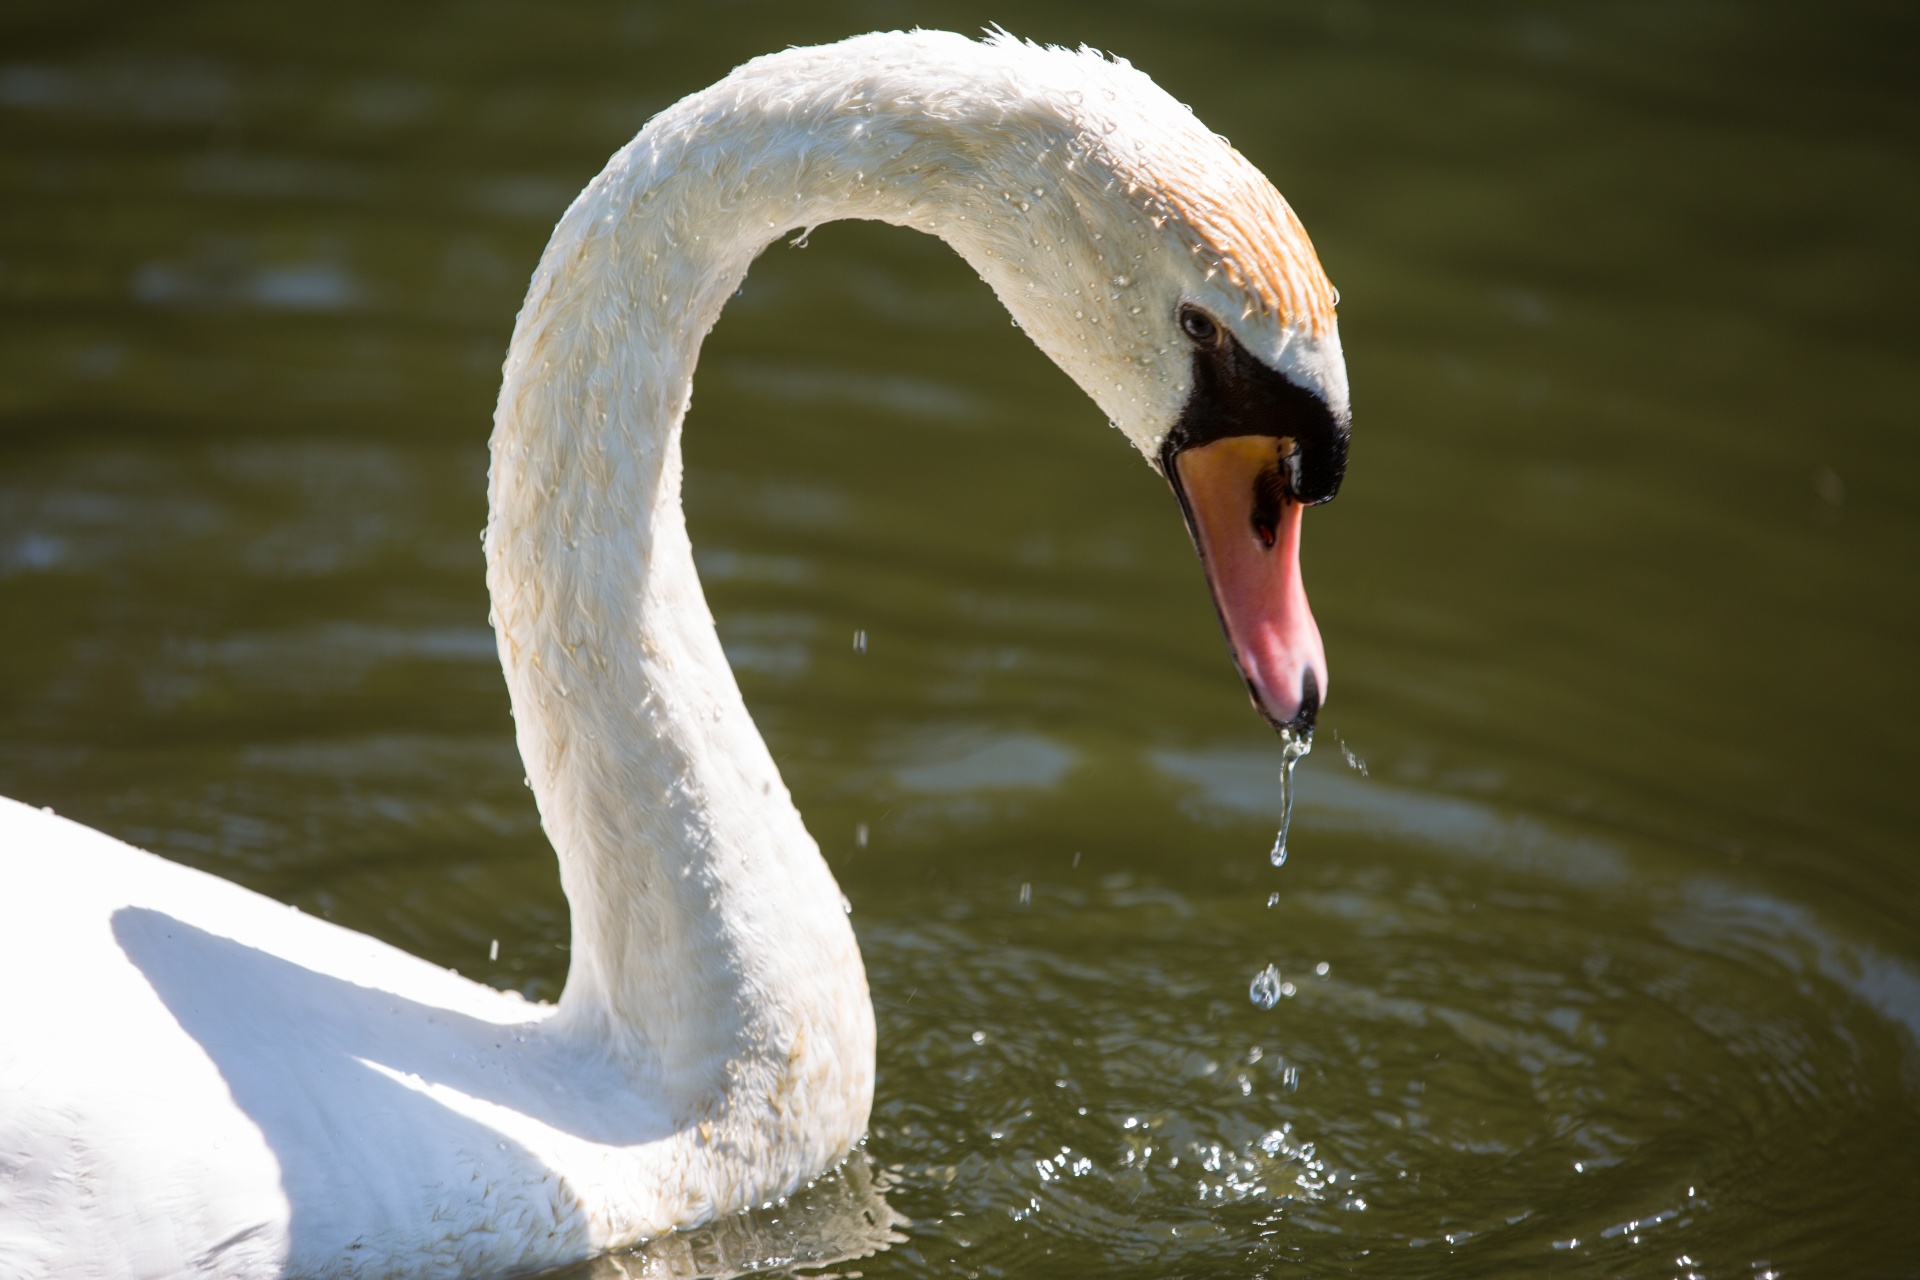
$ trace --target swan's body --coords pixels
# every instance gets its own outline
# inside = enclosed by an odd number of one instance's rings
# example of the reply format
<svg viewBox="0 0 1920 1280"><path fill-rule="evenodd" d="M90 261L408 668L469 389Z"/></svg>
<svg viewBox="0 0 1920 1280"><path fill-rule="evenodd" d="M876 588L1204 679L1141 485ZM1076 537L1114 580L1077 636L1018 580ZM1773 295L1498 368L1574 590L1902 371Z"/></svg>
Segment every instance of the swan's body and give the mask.
<svg viewBox="0 0 1920 1280"><path fill-rule="evenodd" d="M913 32L763 57L657 117L572 204L546 250L515 329L496 418L486 548L495 623L521 750L573 911L572 971L558 1006L535 1006L49 814L0 803L0 1276L501 1275L577 1258L787 1193L840 1158L864 1133L873 1087L874 1027L863 968L838 888L793 806L725 662L696 575L680 506L680 431L700 342L757 253L780 233L841 217L880 219L941 235L982 273L1024 328L1176 482L1254 698L1276 721L1309 722L1326 678L1297 574L1298 503L1329 497L1344 458L1346 392L1329 287L1293 215L1259 173L1135 70L1095 55Z"/></svg>

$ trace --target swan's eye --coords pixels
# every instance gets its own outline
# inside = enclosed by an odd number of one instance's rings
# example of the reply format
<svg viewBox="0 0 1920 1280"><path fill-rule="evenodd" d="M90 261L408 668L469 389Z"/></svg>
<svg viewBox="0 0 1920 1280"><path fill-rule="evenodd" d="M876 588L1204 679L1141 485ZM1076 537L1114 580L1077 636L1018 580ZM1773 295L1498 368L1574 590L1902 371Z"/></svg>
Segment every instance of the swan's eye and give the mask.
<svg viewBox="0 0 1920 1280"><path fill-rule="evenodd" d="M1210 344L1218 338L1220 332L1217 323L1204 312L1194 307L1188 306L1181 309L1179 317L1180 326L1190 339L1201 344Z"/></svg>

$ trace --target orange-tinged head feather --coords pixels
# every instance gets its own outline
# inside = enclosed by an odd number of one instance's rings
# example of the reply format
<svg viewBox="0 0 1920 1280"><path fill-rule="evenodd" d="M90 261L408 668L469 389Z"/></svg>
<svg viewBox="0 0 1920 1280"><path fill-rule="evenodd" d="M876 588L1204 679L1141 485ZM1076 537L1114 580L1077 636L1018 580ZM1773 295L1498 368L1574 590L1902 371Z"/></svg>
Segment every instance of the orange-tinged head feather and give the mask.
<svg viewBox="0 0 1920 1280"><path fill-rule="evenodd" d="M1272 183L1238 151L1222 142L1219 149L1176 175L1160 174L1149 190L1154 201L1164 206L1189 248L1214 260L1229 282L1245 293L1249 312L1275 316L1284 324L1302 325L1314 334L1324 334L1334 327L1336 294L1300 221Z"/></svg>

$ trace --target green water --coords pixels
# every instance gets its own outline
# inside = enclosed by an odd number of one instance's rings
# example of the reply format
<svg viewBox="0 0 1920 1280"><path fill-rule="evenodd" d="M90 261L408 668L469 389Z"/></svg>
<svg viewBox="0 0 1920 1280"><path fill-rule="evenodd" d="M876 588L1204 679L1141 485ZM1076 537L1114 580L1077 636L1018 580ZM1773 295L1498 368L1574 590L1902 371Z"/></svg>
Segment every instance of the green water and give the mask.
<svg viewBox="0 0 1920 1280"><path fill-rule="evenodd" d="M479 548L488 417L514 309L556 213L651 112L755 53L887 25L982 26L1121 51L1233 138L1292 198L1340 290L1357 419L1347 488L1307 519L1304 562L1333 677L1283 868L1271 867L1280 748L1245 704L1169 494L942 245L885 227L831 226L762 260L709 343L688 429L688 504L709 592L750 703L854 907L883 1037L867 1164L902 1224L889 1251L837 1270L879 1276L1908 1276L1920 1274L1920 861L1914 847L1920 537L1916 21L1896 5L1029 5L1023 15L961 5L53 4L21 0L0 12L0 789L534 997L557 995L566 969L566 909L516 760L486 617ZM581 1277L833 1255L846 1179L791 1207ZM1267 1012L1247 992L1268 963L1288 985Z"/></svg>

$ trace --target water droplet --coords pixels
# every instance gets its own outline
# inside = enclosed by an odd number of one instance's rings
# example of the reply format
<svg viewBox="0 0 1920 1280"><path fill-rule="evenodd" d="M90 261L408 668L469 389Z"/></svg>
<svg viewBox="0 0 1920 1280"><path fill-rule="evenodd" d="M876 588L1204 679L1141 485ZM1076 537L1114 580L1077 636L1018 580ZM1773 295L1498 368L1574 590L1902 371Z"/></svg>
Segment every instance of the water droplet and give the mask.
<svg viewBox="0 0 1920 1280"><path fill-rule="evenodd" d="M1311 731L1297 736L1291 729L1282 729L1281 734L1283 749L1283 763L1279 778L1282 790L1282 821L1274 844L1270 852L1270 861L1276 868L1284 865L1288 855L1287 841L1290 829L1294 798L1293 774L1298 760L1311 752Z"/></svg>
<svg viewBox="0 0 1920 1280"><path fill-rule="evenodd" d="M1281 979L1278 969L1270 964L1254 976L1249 988L1249 1000L1257 1007L1264 1010L1272 1008L1281 997Z"/></svg>
<svg viewBox="0 0 1920 1280"><path fill-rule="evenodd" d="M1319 976L1326 977L1330 971L1330 964L1324 960L1315 965L1315 973Z"/></svg>
<svg viewBox="0 0 1920 1280"><path fill-rule="evenodd" d="M1277 905L1279 901L1279 895L1276 891L1269 895L1266 906L1270 909Z"/></svg>
<svg viewBox="0 0 1920 1280"><path fill-rule="evenodd" d="M861 654L866 654L868 645L867 634L863 628L854 632L852 645L855 652Z"/></svg>
<svg viewBox="0 0 1920 1280"><path fill-rule="evenodd" d="M491 940L489 952L489 960L497 962L499 955L499 941L498 938Z"/></svg>
<svg viewBox="0 0 1920 1280"><path fill-rule="evenodd" d="M984 1031L976 1030L971 1035L972 1042L976 1044L983 1044L986 1038Z"/></svg>
<svg viewBox="0 0 1920 1280"><path fill-rule="evenodd" d="M856 825L855 834L856 848L865 849L869 843L870 831L868 823L863 822Z"/></svg>

